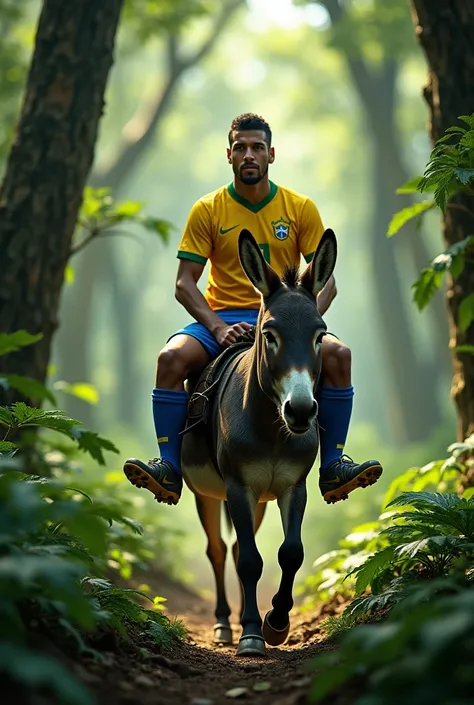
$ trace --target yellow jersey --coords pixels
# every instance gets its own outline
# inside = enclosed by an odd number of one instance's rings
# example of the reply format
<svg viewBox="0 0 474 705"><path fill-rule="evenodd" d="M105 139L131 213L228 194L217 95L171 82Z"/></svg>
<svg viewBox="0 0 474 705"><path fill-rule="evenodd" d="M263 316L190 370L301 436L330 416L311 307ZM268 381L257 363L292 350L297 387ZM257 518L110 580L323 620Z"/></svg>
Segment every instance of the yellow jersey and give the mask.
<svg viewBox="0 0 474 705"><path fill-rule="evenodd" d="M212 310L233 309L260 309L261 298L243 272L238 253L238 238L241 230L245 228L250 231L259 245L266 260L280 276L287 265L299 265L301 254L308 263L316 249L324 231L319 211L311 199L270 182L270 192L263 200L255 204L240 196L235 190L233 183L204 196L195 203L189 215L179 247L178 258L191 260L205 265L210 259L210 270L205 297Z"/></svg>

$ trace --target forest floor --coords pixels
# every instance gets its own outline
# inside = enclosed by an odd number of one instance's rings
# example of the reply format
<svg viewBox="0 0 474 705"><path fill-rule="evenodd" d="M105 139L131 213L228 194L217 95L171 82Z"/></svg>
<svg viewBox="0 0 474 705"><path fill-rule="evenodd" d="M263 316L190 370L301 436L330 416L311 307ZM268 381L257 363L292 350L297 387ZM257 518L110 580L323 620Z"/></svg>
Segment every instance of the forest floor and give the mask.
<svg viewBox="0 0 474 705"><path fill-rule="evenodd" d="M147 583L159 593L167 596L167 612L170 617L175 616L185 623L190 633L185 642L163 653L150 653L148 658L134 657L133 651L114 648L107 652L105 664L84 661L72 665L77 674L96 695L99 705L228 705L235 701L251 703L255 705L302 705L308 702L311 679L306 666L316 655L332 647L325 643L321 633L320 624L326 617L340 613L345 606L336 600L333 604L303 612L294 610L289 638L283 646L276 648L267 647L267 658L235 658L235 647L221 647L212 642L214 617L212 604L184 586L173 582L161 575L156 582L147 575ZM353 701L347 692L331 701L332 705L344 705ZM234 643L237 644L240 630L239 625L233 623Z"/></svg>

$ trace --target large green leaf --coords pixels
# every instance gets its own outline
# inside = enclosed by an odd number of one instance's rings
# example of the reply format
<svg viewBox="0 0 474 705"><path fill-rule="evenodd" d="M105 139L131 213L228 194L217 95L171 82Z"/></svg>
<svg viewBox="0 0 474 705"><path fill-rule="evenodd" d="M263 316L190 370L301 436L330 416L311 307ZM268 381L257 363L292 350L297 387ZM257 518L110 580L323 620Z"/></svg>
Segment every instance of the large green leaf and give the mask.
<svg viewBox="0 0 474 705"><path fill-rule="evenodd" d="M466 502L459 497L454 493L448 493L412 492L404 492L398 497L392 500L388 506L397 507L411 506L423 510L435 508L450 509L460 506L465 506Z"/></svg>
<svg viewBox="0 0 474 705"><path fill-rule="evenodd" d="M112 452L117 454L120 452L114 444L107 439L103 438L96 433L85 430L78 426L73 427L73 436L77 442L80 449L86 452L101 465L105 465L104 451Z"/></svg>
<svg viewBox="0 0 474 705"><path fill-rule="evenodd" d="M463 298L460 304L459 309L459 316L458 321L461 332L466 332L474 319L474 293L470 293L467 297Z"/></svg>
<svg viewBox="0 0 474 705"><path fill-rule="evenodd" d="M76 383L72 384L59 379L58 381L54 383L54 389L69 394L86 402L94 405L99 402L99 394L97 389L94 385L86 383Z"/></svg>
<svg viewBox="0 0 474 705"><path fill-rule="evenodd" d="M74 438L73 429L78 426L79 422L69 417L62 410L43 410L28 406L22 402L17 402L11 407L18 426L37 426L51 429L59 432L71 438Z"/></svg>
<svg viewBox="0 0 474 705"><path fill-rule="evenodd" d="M397 188L396 191L397 194L410 194L419 192L419 186L422 180L423 176L416 176L408 181L400 187Z"/></svg>
<svg viewBox="0 0 474 705"><path fill-rule="evenodd" d="M56 406L56 401L53 393L49 390L40 382L32 378L14 374L8 374L6 375L0 376L0 386L3 386L5 389L12 388L16 390L25 397L31 399L36 399L41 400L46 399Z"/></svg>
<svg viewBox="0 0 474 705"><path fill-rule="evenodd" d="M419 552L424 552L431 555L462 548L462 541L457 537L440 535L419 539L399 546L394 549L397 556L406 556L414 559Z"/></svg>
<svg viewBox="0 0 474 705"><path fill-rule="evenodd" d="M394 555L394 550L392 546L389 546L370 557L359 567L350 572L348 575L356 574L357 578L356 579L355 590L357 594L359 594L364 591L376 575L389 565Z"/></svg>
<svg viewBox="0 0 474 705"><path fill-rule="evenodd" d="M397 233L407 222L427 211L435 207L436 203L432 200L429 200L414 204L403 209L394 215L391 219L387 233L387 237L390 237Z"/></svg>
<svg viewBox="0 0 474 705"><path fill-rule="evenodd" d="M474 345L465 344L454 347L454 352L461 354L467 354L474 355Z"/></svg>
<svg viewBox="0 0 474 705"><path fill-rule="evenodd" d="M117 204L114 210L114 214L124 217L128 218L132 218L137 215L143 210L144 204L143 202L135 201L125 201Z"/></svg>
<svg viewBox="0 0 474 705"><path fill-rule="evenodd" d="M413 298L419 309L422 310L426 307L442 284L444 279L445 271L438 271L432 268L424 268L419 277L412 286L414 291Z"/></svg>
<svg viewBox="0 0 474 705"><path fill-rule="evenodd" d="M414 299L421 311L430 301L437 290L441 285L444 279L444 274L449 269L454 277L458 277L462 272L464 265L464 257L465 253L472 249L474 242L474 236L470 235L448 247L433 259L428 267L422 270L418 279L413 285L414 293Z"/></svg>
<svg viewBox="0 0 474 705"><path fill-rule="evenodd" d="M173 225L169 222L164 220L151 217L142 217L139 222L148 230L155 234L159 235L164 242L168 242L169 240L171 230L175 229Z"/></svg>
<svg viewBox="0 0 474 705"><path fill-rule="evenodd" d="M471 179L474 178L474 169L457 167L454 171L459 181L464 185L468 184Z"/></svg>
<svg viewBox="0 0 474 705"><path fill-rule="evenodd" d="M13 352L15 352L22 348L33 344L39 341L43 336L43 334L39 334L33 335L24 330L20 330L11 334L4 333L0 333L0 355L4 355Z"/></svg>
<svg viewBox="0 0 474 705"><path fill-rule="evenodd" d="M8 455L17 449L17 445L14 443L6 441L0 441L0 453L1 455L5 454L9 454Z"/></svg>

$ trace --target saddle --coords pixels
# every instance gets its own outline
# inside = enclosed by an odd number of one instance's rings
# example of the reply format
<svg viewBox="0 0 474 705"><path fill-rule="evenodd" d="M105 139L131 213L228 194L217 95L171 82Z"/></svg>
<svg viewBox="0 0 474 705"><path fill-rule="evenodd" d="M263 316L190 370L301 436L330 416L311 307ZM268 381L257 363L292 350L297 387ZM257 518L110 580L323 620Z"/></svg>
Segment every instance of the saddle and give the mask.
<svg viewBox="0 0 474 705"><path fill-rule="evenodd" d="M181 433L185 433L200 426L205 426L208 424L212 407L212 402L220 382L224 373L240 353L250 348L254 344L255 338L255 326L252 329L241 335L237 341L227 348L213 361L206 367L200 376L191 394L188 404L187 420L185 430Z"/></svg>

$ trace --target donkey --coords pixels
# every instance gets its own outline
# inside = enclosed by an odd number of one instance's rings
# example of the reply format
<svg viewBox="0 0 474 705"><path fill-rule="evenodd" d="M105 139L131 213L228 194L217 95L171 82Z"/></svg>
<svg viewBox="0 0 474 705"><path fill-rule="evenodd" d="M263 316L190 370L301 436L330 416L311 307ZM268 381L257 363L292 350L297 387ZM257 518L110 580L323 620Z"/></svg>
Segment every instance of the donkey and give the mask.
<svg viewBox="0 0 474 705"><path fill-rule="evenodd" d="M210 417L212 444L200 431L191 429L183 438L182 455L183 477L195 496L199 516L208 539L208 554L214 573L217 592L215 641L232 644L232 634L229 622L230 610L226 597L224 581L226 546L221 537L220 523L222 500L226 501L237 539L234 554L243 597L241 617L242 632L236 654L240 656L265 656L265 643L274 646L284 643L290 629L289 613L293 605L292 593L295 576L302 564L304 555L301 537L301 528L306 502L306 478L315 461L318 449L317 404L315 393L322 366L322 339L327 329L317 307L316 297L331 275L335 265L337 253L336 239L333 230L326 230L310 263L300 276L297 268L289 269L281 279L265 260L258 245L249 231L243 229L239 237L239 257L246 275L263 298L252 347L238 354L219 380ZM263 562L255 542L255 532L262 520L266 502L276 499L280 510L285 538L277 554L282 573L279 588L272 601L273 608L265 615L263 627L257 604L257 584L263 571Z"/></svg>

